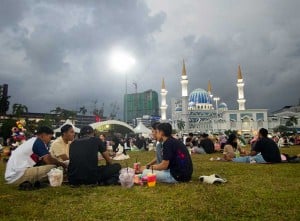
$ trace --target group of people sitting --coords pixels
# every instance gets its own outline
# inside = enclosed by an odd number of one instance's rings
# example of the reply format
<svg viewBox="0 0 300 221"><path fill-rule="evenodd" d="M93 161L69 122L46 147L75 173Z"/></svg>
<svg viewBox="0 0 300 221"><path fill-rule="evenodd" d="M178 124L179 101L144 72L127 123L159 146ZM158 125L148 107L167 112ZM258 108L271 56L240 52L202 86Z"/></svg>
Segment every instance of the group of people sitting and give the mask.
<svg viewBox="0 0 300 221"><path fill-rule="evenodd" d="M272 139L268 138L268 130L264 128L260 128L258 135L258 139L252 144L251 149L249 153L239 147L237 141L237 137L235 134L231 134L228 139L224 147L223 153L224 155L224 160L236 162L241 163L281 163L281 155L278 147L276 143Z"/></svg>
<svg viewBox="0 0 300 221"><path fill-rule="evenodd" d="M56 139L51 145L49 150L48 145L52 138L53 134L53 130L49 127L43 126L38 129L36 136L26 141L15 150L12 153L7 163L5 174L5 179L8 184L18 185L20 190L34 189L40 187L43 182L48 180L47 174L52 168L61 167L65 170L69 184L74 186L83 185L114 185L119 183L119 172L121 169L121 165L113 162L106 148L105 142L95 135L93 128L89 126L85 126L81 130L79 138L74 140L75 134L73 127L70 125L66 125L61 128L61 136ZM153 136L157 141L157 150L155 159L140 168L140 173L147 175L150 171L155 173L157 177L157 182L175 183L180 182L186 182L191 179L193 171L193 164L189 153L185 145L180 141L172 137L172 128L170 124L166 123L155 123L152 129ZM106 165L98 165L98 153L100 153L105 161Z"/></svg>
<svg viewBox="0 0 300 221"><path fill-rule="evenodd" d="M251 151L249 152L239 146L238 137L235 133L229 135L227 139L222 146L221 150L223 153L223 158L216 158L219 160L224 161L228 161L250 163L278 163L282 161L280 152L278 146L274 141L274 140L268 137L268 132L265 128L261 128L258 135L256 139L251 142ZM210 154L216 152L215 144L206 132L197 139L191 132L186 139L186 144L187 148L191 150L191 153L206 154Z"/></svg>
<svg viewBox="0 0 300 221"><path fill-rule="evenodd" d="M201 134L199 138L197 139L194 135L193 133L189 133L189 135L186 139L185 141L187 148L191 150L191 153L206 154L210 154L215 152L215 146L214 142L210 139L208 134L205 133Z"/></svg>
<svg viewBox="0 0 300 221"><path fill-rule="evenodd" d="M51 145L49 150L48 145L52 138L53 134L53 130L49 127L43 126L38 129L36 136L26 141L13 151L7 163L5 174L5 178L8 184L18 185L20 189L34 189L40 187L42 182L48 180L47 174L52 168L59 167L63 167L69 184L74 186L83 185L114 185L119 184L119 173L121 169L121 165L113 162L109 153L106 147L105 137L101 136L95 136L95 132L92 127L86 126L82 128L78 139L74 139L75 133L72 125L64 125L61 129L61 136L56 139ZM186 145L178 139L172 137L172 126L168 123L157 123L152 124L152 136L156 141L156 157L140 168L138 172L145 176L153 171L156 175L157 182L172 183L183 182L187 182L191 180L193 171L193 165L190 153ZM224 147L224 160L228 161L248 163L277 163L281 162L281 155L278 146L272 139L268 138L268 131L263 128L259 130L258 138L248 154L237 145L237 137L234 133L230 135ZM195 152L210 153L214 152L214 144L205 133L200 140L195 143L197 141L188 138L186 144L193 146ZM101 158L105 160L105 165L99 165L99 153L101 154ZM237 150L240 154L236 155Z"/></svg>

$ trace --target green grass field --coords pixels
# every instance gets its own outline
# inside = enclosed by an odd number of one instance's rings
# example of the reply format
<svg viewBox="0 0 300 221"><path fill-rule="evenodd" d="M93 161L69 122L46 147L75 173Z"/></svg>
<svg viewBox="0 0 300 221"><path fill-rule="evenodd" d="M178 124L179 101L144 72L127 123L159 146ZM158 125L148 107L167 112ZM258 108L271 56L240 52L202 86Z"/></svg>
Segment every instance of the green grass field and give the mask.
<svg viewBox="0 0 300 221"><path fill-rule="evenodd" d="M270 164L266 165L250 164L238 164L226 162L212 162L208 160L213 155L192 155L194 166L193 180L189 183L172 185L158 184L153 189L146 186L135 186L129 190L119 186L107 187L88 187L72 188L68 186L56 187L50 187L28 192L18 190L13 186L6 185L3 178L5 163L0 162L0 220L133 220L254 220L261 220L276 221L287 220L291 221L300 220L300 164ZM198 179L199 175L208 175L216 173L227 179L228 183L221 185L212 185L199 183ZM154 156L154 152L128 152L131 157L128 161L128 165L132 165L136 158L144 164ZM282 152L296 155L300 153L300 146L282 149ZM214 158L221 154L213 154ZM122 164L124 168L126 164L123 160Z"/></svg>

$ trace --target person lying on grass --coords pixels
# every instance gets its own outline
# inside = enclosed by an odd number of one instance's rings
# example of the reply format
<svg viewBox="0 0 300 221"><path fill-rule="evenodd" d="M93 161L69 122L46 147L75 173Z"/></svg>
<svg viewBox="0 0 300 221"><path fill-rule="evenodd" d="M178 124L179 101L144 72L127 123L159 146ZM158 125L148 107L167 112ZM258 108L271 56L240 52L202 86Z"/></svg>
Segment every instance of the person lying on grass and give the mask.
<svg viewBox="0 0 300 221"><path fill-rule="evenodd" d="M281 161L281 157L279 149L276 143L271 139L267 137L268 133L268 130L264 128L259 129L258 139L253 149L249 155L249 156L235 158L232 160L233 162L246 163L280 163Z"/></svg>
<svg viewBox="0 0 300 221"><path fill-rule="evenodd" d="M177 140L171 136L172 134L172 126L168 123L162 123L157 126L157 132L156 136L158 141L163 142L163 158L161 163L150 166L151 165L141 167L142 176L146 176L153 171L156 175L156 181L159 182L169 183L186 182L190 181L192 176L193 170L193 166L191 158L187 148L181 141Z"/></svg>
<svg viewBox="0 0 300 221"><path fill-rule="evenodd" d="M57 166L61 166L66 169L66 165L51 156L48 150L47 144L50 142L53 135L53 131L50 127L43 126L38 129L35 137L28 140L22 144L15 150L12 153L8 161L6 168L5 175L5 179L9 185L10 184L19 185L19 190L31 190L40 187L41 183L39 182L48 181L47 173L53 168Z"/></svg>

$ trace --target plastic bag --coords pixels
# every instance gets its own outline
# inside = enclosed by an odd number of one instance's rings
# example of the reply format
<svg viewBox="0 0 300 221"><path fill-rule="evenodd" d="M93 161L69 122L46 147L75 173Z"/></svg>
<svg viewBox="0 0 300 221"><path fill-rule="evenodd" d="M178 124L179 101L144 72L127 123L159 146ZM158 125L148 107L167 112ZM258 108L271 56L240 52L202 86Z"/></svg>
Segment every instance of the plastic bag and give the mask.
<svg viewBox="0 0 300 221"><path fill-rule="evenodd" d="M49 182L50 184L50 186L54 187L61 186L61 185L63 181L63 173L62 169L56 168L51 169L48 173L47 172Z"/></svg>
<svg viewBox="0 0 300 221"><path fill-rule="evenodd" d="M121 184L122 187L131 188L134 184L134 179L135 173L134 169L130 168L123 168L122 170L121 168L121 173L119 177Z"/></svg>

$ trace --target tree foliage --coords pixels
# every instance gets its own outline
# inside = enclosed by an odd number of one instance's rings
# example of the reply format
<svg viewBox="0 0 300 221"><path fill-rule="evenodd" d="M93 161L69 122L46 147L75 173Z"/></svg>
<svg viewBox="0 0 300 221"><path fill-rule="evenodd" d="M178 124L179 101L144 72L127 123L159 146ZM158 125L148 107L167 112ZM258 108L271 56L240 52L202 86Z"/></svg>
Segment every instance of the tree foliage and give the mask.
<svg viewBox="0 0 300 221"><path fill-rule="evenodd" d="M50 111L50 112L55 114L53 118L53 120L56 126L59 126L61 121L64 120L71 119L71 120L76 118L77 113L75 112L77 111L75 111L64 109L58 106L54 109Z"/></svg>
<svg viewBox="0 0 300 221"><path fill-rule="evenodd" d="M85 115L87 112L87 110L85 106L84 106L80 107L80 108L78 112L78 113L82 113L80 114Z"/></svg>
<svg viewBox="0 0 300 221"><path fill-rule="evenodd" d="M14 105L13 103L13 108L12 113L14 116L19 117L23 114L28 112L28 110L27 106L22 104L16 103Z"/></svg>
<svg viewBox="0 0 300 221"><path fill-rule="evenodd" d="M0 137L3 137L5 142L6 142L6 139L11 137L12 133L12 127L15 127L16 125L16 121L17 120L9 118L11 119L6 119L2 120L2 125L0 129Z"/></svg>

